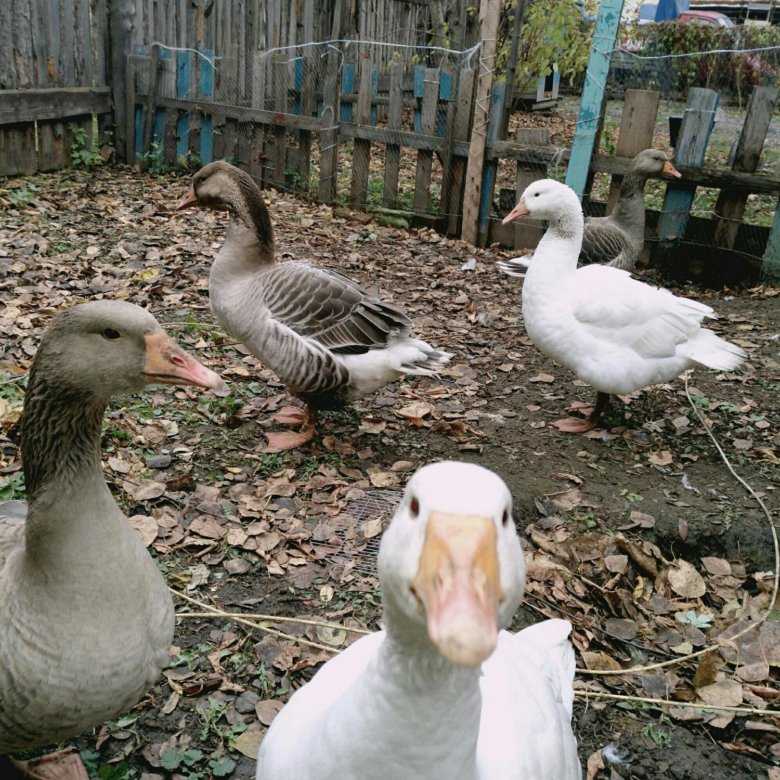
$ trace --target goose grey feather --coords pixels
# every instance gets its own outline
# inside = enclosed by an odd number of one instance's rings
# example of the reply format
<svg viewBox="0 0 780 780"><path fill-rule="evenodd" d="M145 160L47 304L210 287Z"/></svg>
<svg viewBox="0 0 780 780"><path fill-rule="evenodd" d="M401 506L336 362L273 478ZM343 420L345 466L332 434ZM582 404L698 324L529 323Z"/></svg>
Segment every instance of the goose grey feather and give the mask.
<svg viewBox="0 0 780 780"><path fill-rule="evenodd" d="M173 603L159 570L112 497L103 477L100 455L102 417L111 395L140 391L147 382L195 384L216 389L225 387L219 377L178 348L149 313L127 302L105 301L77 305L59 315L45 334L32 365L21 421L21 449L28 502L8 501L0 507L0 754L57 742L113 718L136 703L156 679L167 660L174 627Z"/></svg>
<svg viewBox="0 0 780 780"><path fill-rule="evenodd" d="M312 408L332 408L376 390L405 374L431 374L443 366L451 357L412 336L412 323L402 308L367 291L341 273L298 261L276 262L271 221L260 190L248 174L227 163L219 161L207 165L195 174L189 194L179 202L179 208L194 205L230 212L227 236L210 272L209 293L212 311L223 327L274 372L292 393L304 399Z"/></svg>

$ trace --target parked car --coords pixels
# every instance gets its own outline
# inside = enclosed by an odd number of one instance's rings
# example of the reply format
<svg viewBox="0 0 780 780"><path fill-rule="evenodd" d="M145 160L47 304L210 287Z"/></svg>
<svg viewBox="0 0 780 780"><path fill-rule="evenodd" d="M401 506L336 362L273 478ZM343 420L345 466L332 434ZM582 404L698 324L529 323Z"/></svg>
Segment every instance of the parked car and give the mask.
<svg viewBox="0 0 780 780"><path fill-rule="evenodd" d="M688 10L681 13L678 20L683 23L687 23L711 25L716 25L722 27L736 27L734 21L726 15L720 12L701 10Z"/></svg>

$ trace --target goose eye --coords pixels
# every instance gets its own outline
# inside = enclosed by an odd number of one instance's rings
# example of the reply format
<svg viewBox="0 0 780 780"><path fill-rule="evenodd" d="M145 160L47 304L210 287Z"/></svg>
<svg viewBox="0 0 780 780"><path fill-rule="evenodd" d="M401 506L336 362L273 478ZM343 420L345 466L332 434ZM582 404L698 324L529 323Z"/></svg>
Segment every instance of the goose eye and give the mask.
<svg viewBox="0 0 780 780"><path fill-rule="evenodd" d="M412 519L416 519L419 513L419 502L416 497L412 497L410 503L409 508L409 512L412 518Z"/></svg>
<svg viewBox="0 0 780 780"><path fill-rule="evenodd" d="M539 197L540 193L539 192L535 192L537 193L534 193L534 197Z"/></svg>
<svg viewBox="0 0 780 780"><path fill-rule="evenodd" d="M101 335L106 339L111 341L121 339L121 333L115 329L111 328L107 328L102 331Z"/></svg>
<svg viewBox="0 0 780 780"><path fill-rule="evenodd" d="M508 526L510 519L510 515L509 510L505 509L502 516L502 524L504 527Z"/></svg>

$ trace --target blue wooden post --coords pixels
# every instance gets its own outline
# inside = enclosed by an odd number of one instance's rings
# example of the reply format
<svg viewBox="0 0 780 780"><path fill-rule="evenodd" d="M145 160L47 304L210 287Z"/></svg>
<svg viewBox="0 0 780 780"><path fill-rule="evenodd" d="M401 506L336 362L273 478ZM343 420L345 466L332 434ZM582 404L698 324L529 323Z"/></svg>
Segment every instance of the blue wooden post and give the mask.
<svg viewBox="0 0 780 780"><path fill-rule="evenodd" d="M682 167L702 168L710 135L714 126L715 116L719 101L719 94L713 90L702 88L692 88L689 94L684 117L681 126L673 162ZM660 244L669 247L669 243L682 238L685 232L695 194L695 186L683 184L668 184L666 190L662 210L657 229Z"/></svg>
<svg viewBox="0 0 780 780"><path fill-rule="evenodd" d="M602 0L600 4L593 37L583 91L581 98L576 130L566 176L566 182L582 199L596 139L596 135L605 95L606 82L610 63L611 53L614 48L624 0Z"/></svg>
<svg viewBox="0 0 780 780"><path fill-rule="evenodd" d="M214 94L214 52L210 50L202 50L200 58L200 95L204 98L212 98ZM203 165L210 163L213 159L213 116L202 113L200 121L200 158Z"/></svg>
<svg viewBox="0 0 780 780"><path fill-rule="evenodd" d="M185 111L179 111L176 128L177 141L176 150L176 157L178 165L186 165L189 152L189 113ZM179 51L177 55L177 97L181 99L189 98L190 87L191 57L193 56L191 52Z"/></svg>
<svg viewBox="0 0 780 780"><path fill-rule="evenodd" d="M353 99L349 102L345 101L341 103L340 110L340 122L345 123L351 123L353 117L355 82L355 65L351 63L345 63L342 69L341 90L343 94L350 95Z"/></svg>
<svg viewBox="0 0 780 780"><path fill-rule="evenodd" d="M774 283L780 282L780 201L779 199L763 259L761 271L763 281Z"/></svg>
<svg viewBox="0 0 780 780"><path fill-rule="evenodd" d="M483 178L480 199L478 234L479 245L484 247L488 238L490 213L497 169L497 161L494 157L486 163L483 170ZM497 141L502 122L506 83L502 81L495 84L492 92L490 114L486 141L488 149Z"/></svg>

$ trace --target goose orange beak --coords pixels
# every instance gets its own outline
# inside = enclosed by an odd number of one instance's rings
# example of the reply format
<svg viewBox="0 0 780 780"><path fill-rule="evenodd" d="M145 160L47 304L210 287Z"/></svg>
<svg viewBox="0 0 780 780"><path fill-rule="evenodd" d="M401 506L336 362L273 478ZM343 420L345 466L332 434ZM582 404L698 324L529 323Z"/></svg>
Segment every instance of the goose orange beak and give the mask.
<svg viewBox="0 0 780 780"><path fill-rule="evenodd" d="M523 197L521 199L511 212L502 220L502 224L506 224L518 218L524 217L530 214L526 206Z"/></svg>
<svg viewBox="0 0 780 780"><path fill-rule="evenodd" d="M175 203L175 210L180 210L197 205L198 203L198 199L192 186L190 186L188 193Z"/></svg>
<svg viewBox="0 0 780 780"><path fill-rule="evenodd" d="M196 386L212 390L218 395L228 395L228 387L217 373L209 369L183 350L168 336L161 331L145 335L146 347L146 363L142 372L146 383Z"/></svg>
<svg viewBox="0 0 780 780"><path fill-rule="evenodd" d="M662 171L662 175L675 178L681 178L682 174L678 171L672 163L668 161L663 163Z"/></svg>
<svg viewBox="0 0 780 780"><path fill-rule="evenodd" d="M429 518L419 566L412 588L425 611L429 638L445 659L458 666L475 667L482 663L495 649L498 636L498 608L503 596L500 584L496 529L493 520L488 517L432 512Z"/></svg>

